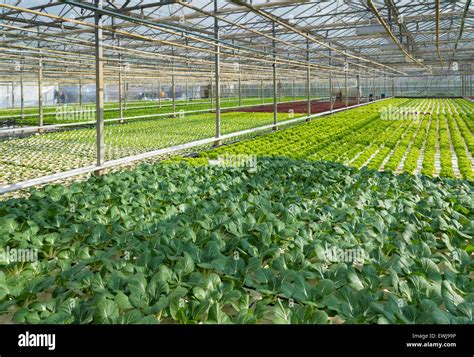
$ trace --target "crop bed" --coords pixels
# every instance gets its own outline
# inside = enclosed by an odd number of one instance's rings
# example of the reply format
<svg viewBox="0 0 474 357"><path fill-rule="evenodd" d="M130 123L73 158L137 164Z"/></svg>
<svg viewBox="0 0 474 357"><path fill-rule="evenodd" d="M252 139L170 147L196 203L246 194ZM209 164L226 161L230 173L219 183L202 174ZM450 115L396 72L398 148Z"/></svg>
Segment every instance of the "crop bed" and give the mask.
<svg viewBox="0 0 474 357"><path fill-rule="evenodd" d="M390 170L398 173L405 172L473 180L474 127L473 122L474 103L465 100L415 99L396 98L375 103L315 120L309 123L260 137L254 140L228 145L200 155L213 158L225 153L235 154L242 153L263 156L282 156L300 159L334 161L360 168L364 166L378 170ZM0 141L0 186L37 177L94 164L96 155L95 142L95 127L90 127ZM173 118L152 119L128 121L123 124L107 124L105 132L105 158L111 160L214 136L215 120L213 114L196 114ZM221 129L224 134L273 123L272 113L252 113L222 112ZM409 113L407 118L394 120L381 120L381 114L388 108L402 109ZM292 117L292 113L278 113L278 120L282 122ZM418 119L414 120L413 113L420 113Z"/></svg>
<svg viewBox="0 0 474 357"><path fill-rule="evenodd" d="M278 104L277 109L278 113L287 113L291 110L295 113L307 113L307 102L303 100L304 101L300 101ZM330 111L331 107L329 101L311 100L311 113L314 114L323 112ZM245 108L235 109L241 112L273 112L273 105L267 105L261 105L249 108ZM333 101L333 110L338 109L346 107L345 100L340 101ZM350 100L347 106L353 106L357 104L357 101Z"/></svg>
<svg viewBox="0 0 474 357"><path fill-rule="evenodd" d="M255 172L216 166L199 166L200 161L143 165L133 171L112 174L67 186L53 185L32 193L28 199L16 199L0 202L0 239L2 247L37 249L38 261L31 263L6 263L0 274L0 317L3 322L30 323L408 323L469 323L473 321L472 238L474 231L473 186L467 181L438 179L354 169L335 163L261 158ZM363 251L357 261L342 260L328 251Z"/></svg>
<svg viewBox="0 0 474 357"><path fill-rule="evenodd" d="M91 104L86 104L81 108L77 105L49 107L45 108L43 114L44 125L59 124L93 121L95 117L95 106ZM151 102L133 102L123 106L123 118L125 119L140 116L147 116L160 115L165 118L166 114L173 115L173 107L170 99L159 103L155 101ZM19 109L4 110L0 110L0 122L14 123L18 126L37 126L39 119L37 108L27 108L23 113L27 115L22 120ZM199 110L211 110L211 102L201 99L193 101L177 100L175 107L177 116L182 112L187 112ZM105 120L120 118L120 111L117 103L110 103L105 106L104 115ZM237 98L226 98L221 101L221 108L240 106ZM242 98L241 105L246 106L258 105L263 102L261 98ZM294 98L286 97L282 97L282 102L292 101ZM264 98L263 103L272 103L273 98ZM239 111L237 108L232 111Z"/></svg>
<svg viewBox="0 0 474 357"><path fill-rule="evenodd" d="M420 162L422 166L422 173L429 176L437 176L435 165L436 147L439 147L440 176L474 180L474 164L472 157L474 150L473 134L474 130L474 103L460 99L408 99L398 98L384 101L342 112L298 126L253 139L226 146L207 152L201 153L201 157L214 159L223 154L242 154L277 157L282 156L297 159L322 160L339 162L360 168L366 166L372 169L389 171L415 173ZM399 114L382 114L388 111L402 110L404 117Z"/></svg>
<svg viewBox="0 0 474 357"><path fill-rule="evenodd" d="M81 128L8 140L0 141L0 186L37 177L60 172L94 164L96 159L96 131L94 125L87 128ZM105 131L105 160L111 160L211 137L215 136L215 114L200 114L173 118L164 118L151 120L131 121L124 124L107 125ZM222 113L221 120L221 132L224 134L273 123L273 115L268 113L237 113ZM278 117L279 122L291 118L290 114L281 113Z"/></svg>

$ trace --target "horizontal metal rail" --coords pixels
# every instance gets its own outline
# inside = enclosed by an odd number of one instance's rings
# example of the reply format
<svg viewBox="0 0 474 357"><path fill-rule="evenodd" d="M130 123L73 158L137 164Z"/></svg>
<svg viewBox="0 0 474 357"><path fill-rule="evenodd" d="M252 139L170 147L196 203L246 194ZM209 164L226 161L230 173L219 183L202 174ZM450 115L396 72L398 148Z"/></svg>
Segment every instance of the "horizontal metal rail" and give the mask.
<svg viewBox="0 0 474 357"><path fill-rule="evenodd" d="M124 110L141 109L160 108L173 107L172 98L161 98L161 104L156 104L146 103L149 105L129 106L124 106ZM204 104L212 103L209 100L205 101L201 101L189 99L177 99L175 106L180 106ZM13 119L31 117L37 117L39 113L25 114L18 113L20 114L6 115L0 115L0 117L0 119ZM44 116L49 116L61 114L67 114L82 113L84 110L74 110L70 111L60 112L54 111L44 112ZM80 103L68 103L64 106L57 105L44 107L43 108L53 109L63 109L69 107L80 106ZM118 111L120 107L111 106L119 103L109 103L107 107L103 111ZM81 108L87 108L91 107L95 110L95 105L94 101L89 103L83 103ZM231 97L233 98L222 98L221 102L238 102L238 98ZM0 109L0 113L1 114L1 111L14 110L19 111L19 108L10 108L6 109ZM261 98L254 97L245 99L253 99L257 100ZM36 107L25 107L25 109L33 109ZM160 102L157 100L151 100L148 102ZM138 101L133 103L142 103L145 101ZM127 102L126 104L132 104L131 102Z"/></svg>
<svg viewBox="0 0 474 357"><path fill-rule="evenodd" d="M65 114L69 114L82 113L84 109L93 108L95 113L95 103L91 103L87 104L83 103L82 107L78 111L78 109L70 111L54 111L44 112L44 116L48 116ZM124 107L125 110L140 109L145 109L166 107L170 107L173 105L168 103L172 101L172 99L168 98L163 100L163 104L159 105L159 104L152 105L151 106L149 102L148 105L136 106L130 106ZM0 116L0 120L3 119L14 119L32 117L37 117L38 113L27 114L23 114L19 114L9 115L4 115ZM174 105L179 106L198 104L203 104L210 103L210 101L194 101L184 102L184 100L181 100ZM61 109L68 108L74 108L75 106L79 106L79 104L72 104L72 103L64 106L60 106L52 107L51 108ZM121 108L117 107L108 107L104 109L104 112L111 111L117 111ZM18 110L16 107L14 110Z"/></svg>
<svg viewBox="0 0 474 357"><path fill-rule="evenodd" d="M147 105L131 106L124 106L124 110L139 109L148 109L153 108L172 107L172 98L161 98L162 104L155 104L147 103ZM177 99L175 106L180 106L212 103L209 101L195 101L191 99ZM1 115L0 119L7 119L33 117L38 116L38 113L27 114L23 114L8 115ZM56 112L57 111L44 112L44 116L48 116L60 114L67 114L82 113L84 110L72 110L74 111ZM69 107L79 106L79 103L67 103L67 105L63 106L58 105L54 106L42 107L50 109L52 108L59 109L63 109ZM103 110L106 111L118 111L121 107L111 107L112 103L109 103L108 107ZM95 102L83 103L82 107L88 108L89 106L95 110ZM227 102L238 101L238 99L222 98L222 102ZM0 109L0 115L2 110L21 110L17 108L11 108L7 109ZM158 100L151 100L148 102L158 102ZM32 109L35 107L30 107L27 109ZM125 104L133 104L129 102L128 102ZM140 103L140 101L133 103ZM119 103L113 103L115 105Z"/></svg>
<svg viewBox="0 0 474 357"><path fill-rule="evenodd" d="M271 124L223 135L219 137L214 137L181 144L119 159L108 161L100 166L93 165L41 177L24 181L1 187L0 188L0 195L7 193L35 186L69 178L75 176L91 173L97 171L111 168L161 155L164 155L188 149L218 142L237 137L262 131L270 130L274 129L275 125ZM342 111L348 110L386 100L390 98L385 98L369 102L315 114L309 116L305 116L277 123L278 127L286 126L311 119L324 116Z"/></svg>

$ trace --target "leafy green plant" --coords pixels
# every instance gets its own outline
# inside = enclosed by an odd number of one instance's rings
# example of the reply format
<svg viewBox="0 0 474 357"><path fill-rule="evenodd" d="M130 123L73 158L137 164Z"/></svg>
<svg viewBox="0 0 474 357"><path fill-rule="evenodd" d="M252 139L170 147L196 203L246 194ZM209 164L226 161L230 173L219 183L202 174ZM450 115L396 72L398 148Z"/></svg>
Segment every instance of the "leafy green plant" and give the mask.
<svg viewBox="0 0 474 357"><path fill-rule="evenodd" d="M203 159L189 159L185 162L142 165L134 170L115 173L66 186L54 185L31 191L30 197L0 202L0 241L2 247L38 249L38 262L9 262L0 273L0 315L13 314L13 322L21 323L328 323L472 323L472 282L473 190L471 182L404 175L396 176L366 169L359 170L334 163L274 158L259 158L256 172L203 165ZM341 251L359 249L364 252L363 259L356 262L324 255L329 248Z"/></svg>

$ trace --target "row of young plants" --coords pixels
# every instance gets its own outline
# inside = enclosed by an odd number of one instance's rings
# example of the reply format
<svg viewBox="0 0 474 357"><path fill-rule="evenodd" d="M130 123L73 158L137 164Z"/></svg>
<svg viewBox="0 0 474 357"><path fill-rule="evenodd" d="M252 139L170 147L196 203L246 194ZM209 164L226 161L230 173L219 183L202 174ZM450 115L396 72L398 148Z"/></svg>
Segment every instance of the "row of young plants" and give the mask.
<svg viewBox="0 0 474 357"><path fill-rule="evenodd" d="M359 170L334 163L261 158L252 172L245 169L181 163L142 165L135 170L112 174L68 186L54 185L31 191L31 197L0 202L0 243L11 250L36 250L33 261L0 261L4 265L0 275L0 316L4 322L27 323L384 323L471 323L473 319L472 244L474 215L473 190L470 182L384 173L365 169Z"/></svg>
<svg viewBox="0 0 474 357"><path fill-rule="evenodd" d="M390 125L386 127L384 131L378 135L366 139L366 142L362 146L366 145L364 149L361 151L356 150L358 146L357 143L354 143L354 149L350 151L348 157L352 157L352 159L344 163L359 168L363 166L368 162L371 164L380 151L384 149L387 138L392 136L394 131L395 131L400 127L400 123L395 121L390 123Z"/></svg>
<svg viewBox="0 0 474 357"><path fill-rule="evenodd" d="M43 119L45 125L93 121L95 120L95 107L91 105L86 105L82 107L75 105L69 106L60 106L56 108L49 108L44 112ZM123 118L126 119L135 117L165 114L173 115L173 108L169 101L159 104L155 103L132 105L123 108ZM211 109L211 103L199 99L196 103L180 101L176 103L175 116L187 115L187 112L198 110L206 110ZM241 105L246 106L272 103L273 98L242 98ZM104 112L104 119L120 119L120 110L116 107L106 108ZM17 124L25 126L28 125L38 125L38 115L16 120ZM221 101L221 108L232 107L239 107L239 102L237 98ZM290 101L294 99L289 97L284 97L281 101ZM10 113L0 113L0 116L6 116ZM31 114L38 114L34 110Z"/></svg>
<svg viewBox="0 0 474 357"><path fill-rule="evenodd" d="M474 118L473 114L474 110L474 103L467 101L461 101L453 103L453 110L459 115L455 115L454 118L457 122L459 127L463 126L464 128L469 129L471 133L474 132L474 124L473 126ZM471 144L473 139L472 135L468 135L468 130L461 130L464 139L468 145L469 149L471 150Z"/></svg>
<svg viewBox="0 0 474 357"><path fill-rule="evenodd" d="M389 155L390 149L381 150L369 163L369 168L378 168L384 160L388 161L388 168L392 169L401 165L400 161L406 154L406 158L403 164L403 170L412 173L416 171L419 160L423 159L421 173L426 174L430 176L436 174L435 163L435 159L436 147L438 140L438 128L440 121L444 120L448 120L448 125L451 121L451 138L441 123L442 129L439 136L443 141L443 146L440 145L440 156L443 158L440 163L440 167L444 164L445 168L441 174L448 177L454 177L450 147L450 143L452 142L460 169L460 173L463 178L472 180L472 167L466 150L462 139L458 134L455 124L450 118L450 113L445 114L446 110L451 111L451 108L462 107L468 101L462 100L451 100L437 99L427 102L429 106L425 111L427 115L423 118L427 118L420 123L420 131L416 136L412 137L412 144L409 148L405 149L406 144L411 140L408 137L402 134L405 142L398 146L393 155ZM472 140L472 133L463 125L465 136ZM390 147L394 144L398 135L395 133L392 140L387 143ZM423 157L421 157L422 146L424 151ZM454 114L455 117L459 119L459 115ZM409 131L414 132L413 127Z"/></svg>
<svg viewBox="0 0 474 357"><path fill-rule="evenodd" d="M432 123L432 113L428 113L423 116L418 132L414 138L410 146L407 150L405 159L403 163L403 171L410 173L415 173L416 169L417 171L419 161L422 154L422 150L426 143L427 137L430 127ZM431 106L427 109L431 111L435 108Z"/></svg>
<svg viewBox="0 0 474 357"><path fill-rule="evenodd" d="M457 158L457 162L460 173L462 177L467 179L474 180L474 163L470 159L467 154L469 149L463 138L456 121L455 117L459 118L459 114L457 112L455 107L448 105L448 112L446 113L446 117L450 134L452 144Z"/></svg>
<svg viewBox="0 0 474 357"><path fill-rule="evenodd" d="M454 178L453 163L451 152L451 141L455 152L459 152L460 177L472 180L472 173L467 164L468 157L462 140L458 140L457 131L453 131L454 142L448 133L447 121L450 116L442 111L458 101L449 99L444 100L434 99L410 100L396 99L373 104L369 106L335 114L306 124L247 141L223 147L200 155L213 159L225 153L265 156L282 156L300 159L336 161L359 167L366 165L371 169L396 171L400 170L413 173L417 170L419 161L422 168L421 173L431 176L436 175L435 161L436 147L439 141L441 176ZM404 109L408 116L394 120L380 118L380 113L384 113L386 106ZM422 147L425 153L422 157Z"/></svg>
<svg viewBox="0 0 474 357"><path fill-rule="evenodd" d="M462 117L471 132L474 132L474 104L472 101L464 100L458 102L463 109L464 114Z"/></svg>
<svg viewBox="0 0 474 357"><path fill-rule="evenodd" d="M439 140L440 158L440 162L441 168L440 175L447 177L454 177L453 168L452 156L451 149L451 143L450 136L448 132L447 122L444 114L438 117L439 123Z"/></svg>
<svg viewBox="0 0 474 357"><path fill-rule="evenodd" d="M436 116L432 115L431 118L431 124L429 128L425 145L422 166L421 173L425 175L432 176L436 174L435 158L438 139L439 120Z"/></svg>
<svg viewBox="0 0 474 357"><path fill-rule="evenodd" d="M390 170L396 172L402 162L402 159L412 143L416 138L419 133L420 129L427 120L426 114L429 109L430 101L423 101L420 105L416 110L416 117L414 117L404 133L393 149L390 155L383 165L383 170Z"/></svg>
<svg viewBox="0 0 474 357"><path fill-rule="evenodd" d="M43 111L45 122L45 124L56 124L63 121L55 119L56 113L71 113L75 111L79 112L81 109L95 109L94 103L84 103L82 105L75 103L65 104L43 107ZM133 110L138 109L153 109L158 110L163 109L163 112L172 111L172 103L168 100L164 100L160 102L156 101L136 101L123 103L124 114L133 114ZM25 123L29 125L35 125L38 121L38 114L39 112L37 107L25 108L23 112L27 116L21 121L21 109L8 109L0 110L0 117L3 119L8 116L17 119L19 123ZM199 105L203 108L209 107L210 103L209 99L199 99L194 102L192 101L187 102L183 100L176 100L176 105L178 110ZM112 118L111 115L119 115L119 104L117 103L108 102L104 104L105 116ZM80 118L75 119L73 118L70 120L83 121L85 120ZM235 98L229 102L235 103Z"/></svg>
<svg viewBox="0 0 474 357"><path fill-rule="evenodd" d="M405 171L412 173L416 171L418 162L421 158L421 149L423 145L424 152L421 173L431 175L436 174L435 162L436 146L439 141L440 164L441 170L440 174L447 177L454 177L453 164L453 156L451 150L451 143L453 146L454 155L458 164L460 172L460 177L472 180L473 174L471 161L467 153L470 152L467 142L462 135L461 128L457 125L458 121L452 118L460 119L462 117L454 110L463 106L467 102L463 100L436 99L429 100L429 108L426 110L428 119L421 122L418 134L409 139L412 133L416 132L412 127L409 131L408 136L403 136L403 140L397 148L389 158L386 167L390 169L402 165L400 161L406 154L406 158L403 164ZM464 125L464 134L472 140L472 132L468 134L468 130ZM411 140L411 145L406 150L405 147ZM376 168L377 165L369 165L370 168ZM387 155L383 151L382 156Z"/></svg>
<svg viewBox="0 0 474 357"><path fill-rule="evenodd" d="M159 100L145 101L141 100L139 101L130 101L124 102L124 106L144 106L159 105ZM0 116L10 115L15 116L21 116L21 108L17 107L15 108L6 108L0 109ZM55 111L59 108L63 107L65 104L55 104L51 105L43 105L43 112L45 113ZM24 107L23 112L25 114L38 114L38 106L27 106L29 107ZM108 109L112 108L119 108L119 102L104 102L104 108ZM92 102L84 102L82 106L89 106L95 104ZM164 106L170 103L170 102L166 100L162 100L161 102ZM79 103L69 103L65 105L79 106ZM183 100L176 100L176 103L182 104ZM204 101L207 99L203 99L199 101Z"/></svg>
<svg viewBox="0 0 474 357"><path fill-rule="evenodd" d="M409 127L406 133L395 148L391 154L389 158L384 165L384 170L390 170L396 172L400 166L402 162L403 158L410 146L412 142L417 136L419 132L421 124L428 121L425 119L423 119L418 122L420 123L415 123Z"/></svg>
<svg viewBox="0 0 474 357"><path fill-rule="evenodd" d="M223 152L249 154L263 156L284 156L299 159L307 158L326 148L329 145L336 140L345 138L354 131L364 127L377 119L384 103L380 102L346 111L337 113L291 128L275 132L249 141L245 141L217 149L202 155L214 158ZM400 99L390 99L391 103L401 103L406 100Z"/></svg>
<svg viewBox="0 0 474 357"><path fill-rule="evenodd" d="M470 153L474 153L474 127L472 123L474 122L474 118L469 118L469 110L474 112L474 107L468 108L462 105L464 102L459 103L455 103L455 108L457 108L459 115L455 115L454 119L465 142L467 146Z"/></svg>
<svg viewBox="0 0 474 357"><path fill-rule="evenodd" d="M308 157L308 159L346 162L362 150L370 145L373 137L379 137L382 133L387 131L394 123L389 121L381 122L374 120L359 128L352 131L350 136L346 136L336 139L314 154Z"/></svg>
<svg viewBox="0 0 474 357"><path fill-rule="evenodd" d="M130 109L143 107L168 108L172 107L172 99L165 99L159 100L153 100L125 101L122 103L123 109ZM204 104L209 106L211 99L209 98L197 98L193 99L176 99L175 103L178 108L185 106L190 106ZM58 104L43 106L43 113L45 114L59 111L62 108L67 107L80 108L80 103L68 103L66 104ZM241 98L241 104L246 105L259 104L264 103L268 104L273 102L273 97L269 98L253 97ZM21 108L5 108L0 110L0 118L9 115L13 117L17 117L21 116ZM233 106L238 105L239 101L237 97L226 97L221 99L222 106ZM105 102L104 107L105 111L114 110L119 110L119 102ZM37 105L32 107L25 107L23 110L23 114L30 115L38 115L38 109ZM290 101L305 100L306 96L282 97L280 101ZM87 102L82 104L83 107L88 107L96 105L92 102Z"/></svg>
<svg viewBox="0 0 474 357"><path fill-rule="evenodd" d="M0 169L3 165L7 165L9 174L0 176L0 185L5 185L24 180L38 177L38 173L46 172L50 174L94 164L96 156L96 129L92 127L35 135L24 138L17 138L0 142L0 150L3 154L0 158ZM108 125L105 130L105 160L111 160L211 137L215 136L215 117L211 114L201 114L174 118L165 118L153 120L136 121L124 124ZM233 112L221 114L221 133L225 134L273 123L273 113L244 113ZM282 121L292 118L292 114L278 113L278 120Z"/></svg>
<svg viewBox="0 0 474 357"><path fill-rule="evenodd" d="M380 136L371 138L372 140L369 149L364 151L358 158L351 163L351 165L359 168L366 164L370 169L375 169L377 170L381 168L384 161L396 146L407 130L408 127L413 123L413 116L409 116L405 118L391 121L393 124ZM417 101L406 101L408 102L401 103L403 108L408 112L415 111L419 104Z"/></svg>
<svg viewBox="0 0 474 357"><path fill-rule="evenodd" d="M384 160L397 142L399 137L406 129L410 122L405 120L400 123L400 121L396 121L392 127L392 131L388 131L376 138L373 138L372 142L368 150L366 150L355 160L350 165L360 168L365 165L370 168L378 170L381 167Z"/></svg>

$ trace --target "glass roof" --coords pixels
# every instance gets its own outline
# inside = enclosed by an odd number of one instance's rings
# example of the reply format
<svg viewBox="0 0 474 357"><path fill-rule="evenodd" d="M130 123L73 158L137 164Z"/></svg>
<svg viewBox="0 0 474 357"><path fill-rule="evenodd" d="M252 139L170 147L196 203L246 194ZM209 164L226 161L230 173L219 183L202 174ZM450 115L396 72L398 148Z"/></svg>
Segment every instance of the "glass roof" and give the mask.
<svg viewBox="0 0 474 357"><path fill-rule="evenodd" d="M474 55L474 11L470 0L458 1L409 1L383 0L370 1L340 0L336 1L196 0L191 1L113 0L66 0L62 1L0 0L0 46L2 66L0 81L7 80L21 72L25 77L33 73L41 59L46 77L56 81L75 80L79 77L92 80L94 76L95 46L95 16L98 6L102 6L104 56L106 63L106 78L114 78L120 70L137 79L169 77L170 73L180 76L194 77L198 80L210 77L214 74L216 50L219 49L223 79L239 76L249 79L268 78L274 62L281 78L304 78L308 66L315 77L326 78L330 73L335 76L381 76L444 75L457 71L471 74Z"/></svg>

